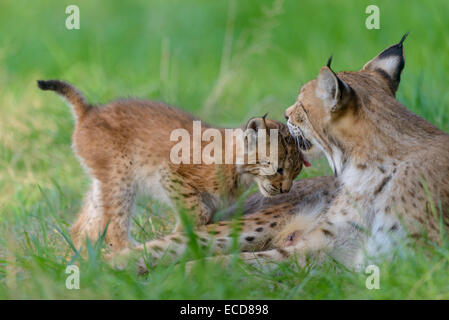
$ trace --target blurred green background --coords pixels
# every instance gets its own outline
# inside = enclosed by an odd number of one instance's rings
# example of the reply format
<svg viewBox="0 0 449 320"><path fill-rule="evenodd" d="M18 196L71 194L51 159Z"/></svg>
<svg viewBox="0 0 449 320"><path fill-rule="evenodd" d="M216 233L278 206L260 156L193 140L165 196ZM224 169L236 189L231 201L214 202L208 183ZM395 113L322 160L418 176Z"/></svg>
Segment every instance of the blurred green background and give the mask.
<svg viewBox="0 0 449 320"><path fill-rule="evenodd" d="M449 298L449 278L447 271L449 249L427 248L404 256L401 263L385 266L384 290L370 291L364 287L364 275L343 271L337 276L332 265L309 271L296 271L285 267L282 272L273 274L248 273L239 269L218 271L217 266L202 266L210 272L199 272L188 281L174 265L145 277L138 277L133 270L117 271L109 268L94 254L81 263L85 270L81 290L69 291L64 286L64 267L72 258L72 251L61 234L67 230L79 208L88 181L70 148L73 123L69 108L56 95L42 92L36 88L35 80L55 78L69 81L79 88L92 103L105 103L116 98L130 96L164 101L189 111L213 124L224 126L239 126L249 118L269 112L271 118L282 119L284 110L294 102L300 86L315 76L332 53L334 71L361 69L364 63L395 42L407 31L412 31L405 44L406 65L397 97L407 107L444 130L449 132L449 34L449 2L445 0L423 1L366 1L362 0L284 1L161 0L143 1L49 1L1 0L0 5L0 297L7 298L349 298ZM136 239L147 239L168 232L173 224L168 209L145 199L138 209L142 214L134 220ZM81 30L67 30L65 8L73 3L80 7ZM365 7L374 3L380 7L380 30L367 30ZM302 172L301 177L329 174L328 164L322 160Z"/></svg>

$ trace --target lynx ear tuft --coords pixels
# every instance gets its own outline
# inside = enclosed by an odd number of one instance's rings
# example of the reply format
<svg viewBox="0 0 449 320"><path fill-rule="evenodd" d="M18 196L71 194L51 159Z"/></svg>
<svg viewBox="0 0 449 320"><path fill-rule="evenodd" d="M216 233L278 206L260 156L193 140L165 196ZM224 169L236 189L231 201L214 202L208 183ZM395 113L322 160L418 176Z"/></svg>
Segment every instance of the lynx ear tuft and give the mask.
<svg viewBox="0 0 449 320"><path fill-rule="evenodd" d="M402 46L403 44L403 43L408 36L410 32L411 31L409 31L405 33L398 44L398 45Z"/></svg>
<svg viewBox="0 0 449 320"><path fill-rule="evenodd" d="M328 59L326 66L329 68L331 68L331 66L333 55L331 55Z"/></svg>

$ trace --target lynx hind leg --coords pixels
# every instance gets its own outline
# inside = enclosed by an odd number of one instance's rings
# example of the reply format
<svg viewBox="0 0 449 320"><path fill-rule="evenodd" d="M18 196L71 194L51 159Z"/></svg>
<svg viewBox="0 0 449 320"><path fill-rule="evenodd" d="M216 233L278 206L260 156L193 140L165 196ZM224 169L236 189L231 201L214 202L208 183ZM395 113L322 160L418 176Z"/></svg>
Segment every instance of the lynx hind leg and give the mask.
<svg viewBox="0 0 449 320"><path fill-rule="evenodd" d="M105 182L94 178L92 185L86 198L85 203L77 220L71 229L71 233L74 243L77 248L81 247L87 236L93 242L97 241L100 235L104 232L107 226L105 241L113 251L117 251L125 248L133 244L129 237L130 219L135 200L136 191L133 185L132 180L122 176L120 176L110 178Z"/></svg>
<svg viewBox="0 0 449 320"><path fill-rule="evenodd" d="M101 197L103 205L103 224L107 229L105 241L113 251L119 251L125 248L131 247L135 244L130 238L129 234L130 226L130 220L136 197L136 189L131 179L127 180L123 178L118 181L112 180L107 184L103 183L101 187Z"/></svg>
<svg viewBox="0 0 449 320"><path fill-rule="evenodd" d="M76 221L70 229L70 234L74 245L76 249L80 249L82 246L87 237L94 243L104 231L103 222L103 209L100 198L99 187L99 181L94 180L84 200L84 203Z"/></svg>

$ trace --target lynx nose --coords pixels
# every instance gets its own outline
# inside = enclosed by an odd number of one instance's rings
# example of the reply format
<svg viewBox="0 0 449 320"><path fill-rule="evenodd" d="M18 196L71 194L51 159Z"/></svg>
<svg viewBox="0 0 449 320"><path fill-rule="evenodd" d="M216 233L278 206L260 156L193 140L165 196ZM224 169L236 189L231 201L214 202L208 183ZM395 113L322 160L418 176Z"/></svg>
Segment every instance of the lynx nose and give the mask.
<svg viewBox="0 0 449 320"><path fill-rule="evenodd" d="M293 106L288 107L284 113L284 115L287 121L290 118L293 111L295 107L295 105L291 105Z"/></svg>
<svg viewBox="0 0 449 320"><path fill-rule="evenodd" d="M280 192L281 194L286 193L288 193L290 191L290 187L283 187L285 188L280 188Z"/></svg>
<svg viewBox="0 0 449 320"><path fill-rule="evenodd" d="M290 181L284 181L281 186L280 189L280 193L288 193L290 191L292 184Z"/></svg>

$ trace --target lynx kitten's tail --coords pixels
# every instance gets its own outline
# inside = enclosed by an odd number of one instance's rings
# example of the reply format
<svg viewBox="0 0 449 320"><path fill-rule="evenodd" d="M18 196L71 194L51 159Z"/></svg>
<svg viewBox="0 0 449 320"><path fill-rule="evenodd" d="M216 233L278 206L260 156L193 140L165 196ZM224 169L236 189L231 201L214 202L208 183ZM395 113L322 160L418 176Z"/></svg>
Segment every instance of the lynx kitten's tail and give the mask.
<svg viewBox="0 0 449 320"><path fill-rule="evenodd" d="M58 80L38 80L37 83L38 87L42 90L49 90L54 91L61 96L67 100L69 104L71 104L75 118L78 119L87 113L91 107L87 102L84 96L72 85L62 81Z"/></svg>

